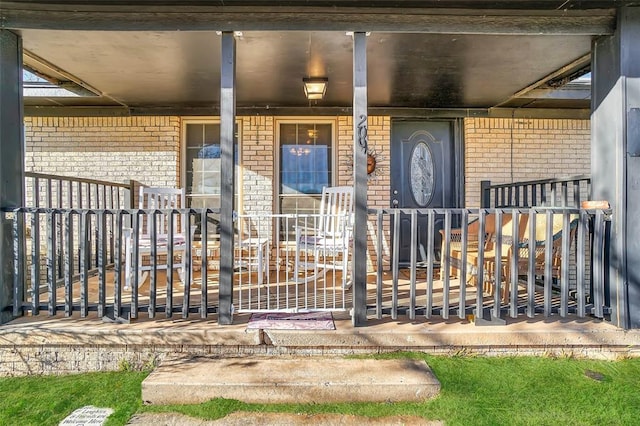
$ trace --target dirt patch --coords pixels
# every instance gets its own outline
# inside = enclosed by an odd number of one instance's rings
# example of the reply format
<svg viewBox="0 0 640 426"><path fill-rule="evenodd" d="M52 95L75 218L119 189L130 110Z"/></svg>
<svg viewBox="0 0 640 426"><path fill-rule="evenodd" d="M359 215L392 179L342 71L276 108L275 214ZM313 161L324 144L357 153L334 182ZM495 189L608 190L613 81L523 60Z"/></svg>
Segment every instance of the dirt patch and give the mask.
<svg viewBox="0 0 640 426"><path fill-rule="evenodd" d="M301 414L244 412L235 412L225 417L211 422L174 413L145 413L133 416L128 424L135 425L180 426L231 426L276 425L298 426L307 425L349 426L378 425L392 426L396 425L417 426L440 426L445 423L438 421L429 421L417 416L396 416L373 418L352 415L330 414L319 414L315 415Z"/></svg>

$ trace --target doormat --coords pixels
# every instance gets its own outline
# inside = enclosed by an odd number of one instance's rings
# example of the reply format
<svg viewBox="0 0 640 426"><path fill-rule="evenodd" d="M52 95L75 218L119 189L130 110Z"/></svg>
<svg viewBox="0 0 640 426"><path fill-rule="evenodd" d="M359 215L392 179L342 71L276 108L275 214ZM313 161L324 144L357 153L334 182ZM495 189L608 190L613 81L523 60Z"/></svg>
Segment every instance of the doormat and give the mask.
<svg viewBox="0 0 640 426"><path fill-rule="evenodd" d="M247 328L248 329L294 330L335 330L335 326L331 312L319 312L291 313L277 312L275 313L256 313L252 314L248 323Z"/></svg>

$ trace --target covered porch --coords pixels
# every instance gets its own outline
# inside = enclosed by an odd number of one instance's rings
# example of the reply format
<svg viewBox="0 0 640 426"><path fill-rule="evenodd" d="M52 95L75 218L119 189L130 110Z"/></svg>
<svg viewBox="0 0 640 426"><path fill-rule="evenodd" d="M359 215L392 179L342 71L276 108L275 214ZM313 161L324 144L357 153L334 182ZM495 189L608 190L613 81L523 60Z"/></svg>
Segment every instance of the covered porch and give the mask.
<svg viewBox="0 0 640 426"><path fill-rule="evenodd" d="M484 187L485 209L369 209L367 219L366 318L436 322L454 320L461 323L504 325L522 318L611 319L610 289L605 270L611 224L611 212L606 206L577 208L590 180L582 177ZM13 261L16 266L12 292L20 302L10 306L14 317L26 315L42 319L63 313L65 317L98 318L108 322L124 323L175 318L208 320L219 317L222 281L220 234L208 235L207 227L202 227L180 253L168 254L153 250L137 257L125 254L132 234L136 248L144 223L160 220L209 223L220 211L207 209L126 209L134 183L128 185L29 173L30 200L39 200L38 192L48 194L43 204L9 210L16 247ZM292 223L309 225L322 221L345 220L336 214L257 215L236 215L235 224L238 242L233 251L231 316L259 312L304 312L327 311L340 315L354 315L352 250L333 254L301 250L299 232L291 233ZM402 248L402 221L411 229L411 243ZM505 205L505 198L489 196L502 191L521 194ZM438 235L438 246L434 237L420 242L419 234ZM176 269L175 257L188 267L186 272ZM150 241L160 241L154 230ZM399 254L405 249L408 263ZM251 232L238 228L243 223ZM138 273L143 264L147 273Z"/></svg>
<svg viewBox="0 0 640 426"><path fill-rule="evenodd" d="M5 321L29 312L64 310L67 315L92 311L115 320L181 313L182 317L215 315L220 324L232 324L237 313L270 309L347 311L355 325L362 326L375 318L417 317L501 322L523 316L550 315L607 318L621 328L636 328L639 311L634 295L639 286L631 271L635 255L627 250L640 226L627 215L634 202L625 191L633 191L636 135L634 106L615 120L609 118L618 105L635 105L634 90L611 84L635 71L634 55L623 55L639 28L637 8L613 2L573 2L563 11L546 2L526 2L507 9L506 4L451 2L444 9L437 1L408 9L346 1L340 8L280 5L256 11L250 1L233 7L200 4L180 9L175 5L140 6L134 15L127 7L89 4L81 8L8 1L2 11L2 176L2 257L9 262L2 275L0 295ZM123 290L121 233L124 218L150 214L130 209L135 206L39 207L26 204L23 117L51 117L54 124L79 117L218 117L220 156L220 205L175 211L208 222L208 215L219 217L220 229L218 270L209 271L200 253L200 268L183 287L157 273L137 291ZM287 284L279 243L286 243L275 230L284 206L283 171L275 166L285 151L275 123L302 119L320 121L333 116L335 140L350 141L351 146L333 145L330 185L348 183L356 189L350 270L353 286L332 285L343 280L337 273L323 279L323 301L316 305L318 288ZM467 162L475 153L463 149L472 136L467 120L478 118L516 120L585 120L591 116L591 200L608 200L613 210L582 209L577 205L550 210L538 204L480 206L479 177L504 182L515 181L512 143L510 169L497 177L474 171L484 165ZM527 274L518 274L519 255L509 258L493 253L495 273L486 278L480 249L475 271L453 268L447 257L452 229L497 213L501 216L558 215L565 218L565 259L574 243L575 264L561 267L558 287L549 268L539 290L533 262ZM397 165L403 153L394 150L405 137L376 133L385 123L446 122L447 135L429 140L435 144L450 137L451 147L442 176L448 183L447 194L415 204L398 195ZM46 255L47 263L47 301L39 301L40 286L27 286L27 275L38 276L22 262L35 252L26 250L25 226L46 219L52 236L58 222L68 244L62 252L81 252L74 267L72 254L57 260L54 249ZM240 216L266 222L270 269L260 281L252 270L239 269L234 219ZM23 65L75 90L93 93L88 97L23 97L20 88ZM574 94L551 92L589 70L594 81L591 102ZM186 156L179 142L166 186L185 186ZM328 79L326 98L314 101L302 96L302 78ZM237 181L234 143L240 134L251 141L244 157L242 180ZM380 159L377 185L371 185L366 164L374 146L386 149ZM82 245L86 240L95 243L97 277L89 276ZM599 77L599 71L618 61L623 64L619 77ZM268 123L244 133L236 131L240 116L242 123ZM189 245L186 255L194 265L198 258L198 245ZM574 240L568 238L572 215L579 217ZM93 223L94 238L88 238L85 218ZM462 240L462 259L467 259L468 241ZM154 173L167 165L150 163ZM69 269L58 278L52 271ZM504 267L512 264L510 281ZM620 142L610 134L625 135Z"/></svg>

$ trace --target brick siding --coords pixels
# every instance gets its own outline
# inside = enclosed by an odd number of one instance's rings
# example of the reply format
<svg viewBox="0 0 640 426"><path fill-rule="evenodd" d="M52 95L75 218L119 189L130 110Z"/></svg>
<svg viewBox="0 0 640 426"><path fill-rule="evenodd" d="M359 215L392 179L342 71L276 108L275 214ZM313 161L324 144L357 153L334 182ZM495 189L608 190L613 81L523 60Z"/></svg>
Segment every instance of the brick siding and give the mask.
<svg viewBox="0 0 640 426"><path fill-rule="evenodd" d="M176 116L146 117L25 117L26 158L26 171L98 179L124 183L132 179L151 186L174 187L180 185L180 153L181 145L180 130L181 118Z"/></svg>
<svg viewBox="0 0 640 426"><path fill-rule="evenodd" d="M465 152L465 200L467 208L476 208L480 206L480 181L489 179L493 184L586 174L590 174L590 120L466 118L464 122Z"/></svg>
<svg viewBox="0 0 640 426"><path fill-rule="evenodd" d="M242 207L245 214L260 213L268 213L272 211L274 204L274 193L272 189L275 175L275 148L274 121L273 117L257 116L259 117L243 117L242 122L242 131L241 152L243 169L242 174Z"/></svg>

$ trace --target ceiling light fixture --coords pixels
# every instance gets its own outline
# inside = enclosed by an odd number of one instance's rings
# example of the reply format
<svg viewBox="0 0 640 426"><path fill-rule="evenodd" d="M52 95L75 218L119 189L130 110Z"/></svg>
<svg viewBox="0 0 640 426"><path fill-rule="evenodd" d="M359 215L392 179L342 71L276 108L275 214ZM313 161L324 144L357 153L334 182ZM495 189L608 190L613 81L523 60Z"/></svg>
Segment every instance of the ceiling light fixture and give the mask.
<svg viewBox="0 0 640 426"><path fill-rule="evenodd" d="M327 82L328 84L328 78L320 77L314 77L310 78L303 78L304 88L304 93L308 100L318 100L323 98L326 92Z"/></svg>

